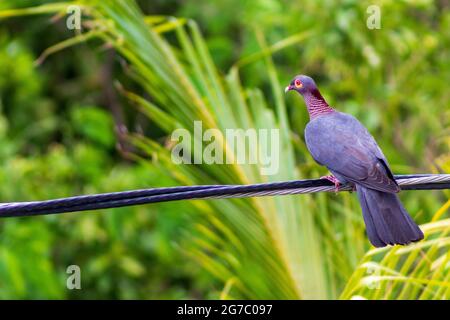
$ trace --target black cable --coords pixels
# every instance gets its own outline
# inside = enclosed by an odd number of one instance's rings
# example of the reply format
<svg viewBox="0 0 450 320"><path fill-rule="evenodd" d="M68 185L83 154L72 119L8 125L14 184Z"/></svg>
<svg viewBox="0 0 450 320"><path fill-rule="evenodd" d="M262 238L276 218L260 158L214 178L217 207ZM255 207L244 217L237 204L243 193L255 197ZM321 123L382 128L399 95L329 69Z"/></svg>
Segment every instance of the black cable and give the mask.
<svg viewBox="0 0 450 320"><path fill-rule="evenodd" d="M320 188L334 186L331 182L325 179L312 179L310 180L299 180L248 185L216 185L188 186L146 189L90 195L78 196L44 201L0 203L0 217L12 217L41 215L119 207L160 202L194 199L261 196L267 195L288 194L299 193L299 189L311 189L305 192L312 192L325 191ZM450 179L440 179L436 182L436 177L445 176L441 175L415 174L417 175L408 175L394 176L400 183L406 179L421 178L432 181L401 186L402 190L417 190L450 189ZM317 191L313 188L319 188Z"/></svg>

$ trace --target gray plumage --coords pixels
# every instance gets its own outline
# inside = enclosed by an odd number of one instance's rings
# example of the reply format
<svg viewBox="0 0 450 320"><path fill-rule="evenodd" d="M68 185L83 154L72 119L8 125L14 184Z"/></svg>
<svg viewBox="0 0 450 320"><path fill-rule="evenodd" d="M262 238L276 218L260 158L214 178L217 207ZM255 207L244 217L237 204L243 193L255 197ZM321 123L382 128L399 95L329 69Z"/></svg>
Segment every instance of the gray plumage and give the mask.
<svg viewBox="0 0 450 320"><path fill-rule="evenodd" d="M327 167L334 176L342 183L351 183L355 185L362 210L368 236L372 244L377 247L398 244L404 245L422 239L423 233L409 215L396 195L400 190L389 167L388 161L374 139L367 130L357 119L350 115L336 111L329 106L320 94L312 79L305 76L297 76L286 90L296 90L304 96L311 119L305 129L305 138L307 146L313 158L320 164Z"/></svg>
<svg viewBox="0 0 450 320"><path fill-rule="evenodd" d="M424 235L408 214L399 200L396 194L400 189L394 179L386 159L374 139L360 122L352 116L336 111L331 113L318 116L308 123L305 129L305 137L307 146L314 159L320 164L325 165L341 183L351 182L355 184L361 205L369 239L374 246L381 247L386 245L405 244L422 239Z"/></svg>

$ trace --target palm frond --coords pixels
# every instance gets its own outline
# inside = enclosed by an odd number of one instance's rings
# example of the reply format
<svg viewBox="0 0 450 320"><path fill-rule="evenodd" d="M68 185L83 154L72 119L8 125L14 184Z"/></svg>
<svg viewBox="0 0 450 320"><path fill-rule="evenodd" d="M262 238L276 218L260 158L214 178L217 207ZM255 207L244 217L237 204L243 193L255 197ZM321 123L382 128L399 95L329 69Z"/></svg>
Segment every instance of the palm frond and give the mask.
<svg viewBox="0 0 450 320"><path fill-rule="evenodd" d="M450 257L449 253L450 241L450 219L438 220L442 213L448 209L450 202L449 200L444 207L435 214L437 220L421 226L426 236L424 241L405 247L397 246L371 250L366 254L350 279L342 294L340 299L353 299L357 298L370 299L433 299L446 300L450 298Z"/></svg>

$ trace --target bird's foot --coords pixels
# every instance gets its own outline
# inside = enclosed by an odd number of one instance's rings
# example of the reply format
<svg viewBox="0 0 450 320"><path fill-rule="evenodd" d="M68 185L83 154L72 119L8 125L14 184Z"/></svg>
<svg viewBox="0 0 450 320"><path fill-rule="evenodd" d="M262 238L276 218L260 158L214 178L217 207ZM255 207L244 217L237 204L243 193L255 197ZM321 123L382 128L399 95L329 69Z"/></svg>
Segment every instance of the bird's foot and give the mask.
<svg viewBox="0 0 450 320"><path fill-rule="evenodd" d="M339 188L341 184L339 180L333 175L326 175L328 176L323 176L319 178L321 179L325 179L333 183L334 183L335 189L335 193L339 192Z"/></svg>

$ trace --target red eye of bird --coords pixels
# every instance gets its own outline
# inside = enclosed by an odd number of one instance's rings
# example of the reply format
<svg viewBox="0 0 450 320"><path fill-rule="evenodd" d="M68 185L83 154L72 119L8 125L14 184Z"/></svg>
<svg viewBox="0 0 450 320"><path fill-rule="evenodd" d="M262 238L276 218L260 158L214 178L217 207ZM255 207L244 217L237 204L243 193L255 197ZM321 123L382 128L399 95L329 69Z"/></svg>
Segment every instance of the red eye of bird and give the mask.
<svg viewBox="0 0 450 320"><path fill-rule="evenodd" d="M302 82L300 80L296 79L294 83L297 88L303 87L302 86Z"/></svg>

